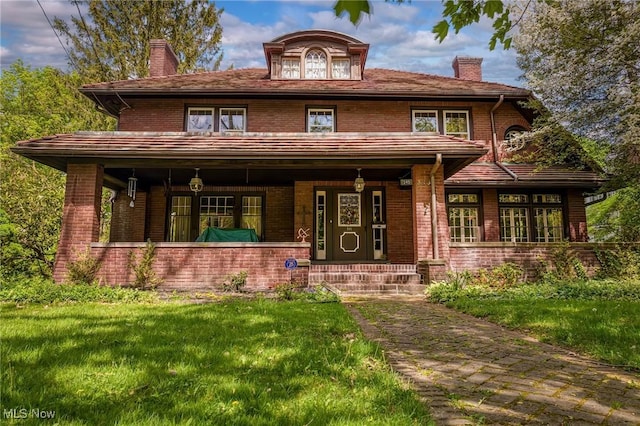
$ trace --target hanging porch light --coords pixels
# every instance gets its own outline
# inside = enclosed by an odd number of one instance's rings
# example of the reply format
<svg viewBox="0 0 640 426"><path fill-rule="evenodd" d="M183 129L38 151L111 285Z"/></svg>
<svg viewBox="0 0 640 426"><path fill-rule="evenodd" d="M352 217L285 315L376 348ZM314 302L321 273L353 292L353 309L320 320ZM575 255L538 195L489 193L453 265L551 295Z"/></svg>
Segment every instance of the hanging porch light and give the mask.
<svg viewBox="0 0 640 426"><path fill-rule="evenodd" d="M358 174L357 178L355 180L353 185L356 192L360 193L364 190L365 186L365 182L361 175L360 176L361 168L357 168Z"/></svg>
<svg viewBox="0 0 640 426"><path fill-rule="evenodd" d="M194 177L191 180L189 184L190 189L195 193L201 192L203 189L203 183L202 179L198 176L199 168L195 168L196 173Z"/></svg>
<svg viewBox="0 0 640 426"><path fill-rule="evenodd" d="M132 176L128 178L128 181L127 194L131 199L129 206L132 208L135 206L135 201L137 189L137 180L138 180L135 176L135 169L132 169Z"/></svg>

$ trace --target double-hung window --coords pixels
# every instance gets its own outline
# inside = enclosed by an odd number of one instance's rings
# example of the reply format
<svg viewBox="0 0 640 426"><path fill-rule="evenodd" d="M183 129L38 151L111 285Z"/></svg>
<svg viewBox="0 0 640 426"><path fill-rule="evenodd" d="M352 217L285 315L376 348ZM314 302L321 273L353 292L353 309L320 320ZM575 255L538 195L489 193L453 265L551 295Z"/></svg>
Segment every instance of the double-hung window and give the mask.
<svg viewBox="0 0 640 426"><path fill-rule="evenodd" d="M191 107L187 109L186 130L189 132L211 132L242 131L246 131L246 108L208 107Z"/></svg>
<svg viewBox="0 0 640 426"><path fill-rule="evenodd" d="M476 193L448 193L447 198L448 212L450 235L451 242L476 242L480 240L479 211L479 195Z"/></svg>
<svg viewBox="0 0 640 426"><path fill-rule="evenodd" d="M469 113L466 111L444 111L444 134L459 137L465 139L469 139L470 134L469 125Z"/></svg>
<svg viewBox="0 0 640 426"><path fill-rule="evenodd" d="M314 133L321 133L334 132L335 130L334 109L330 108L309 108L307 111L307 132Z"/></svg>
<svg viewBox="0 0 640 426"><path fill-rule="evenodd" d="M438 112L430 110L412 110L412 132L439 132L438 119Z"/></svg>

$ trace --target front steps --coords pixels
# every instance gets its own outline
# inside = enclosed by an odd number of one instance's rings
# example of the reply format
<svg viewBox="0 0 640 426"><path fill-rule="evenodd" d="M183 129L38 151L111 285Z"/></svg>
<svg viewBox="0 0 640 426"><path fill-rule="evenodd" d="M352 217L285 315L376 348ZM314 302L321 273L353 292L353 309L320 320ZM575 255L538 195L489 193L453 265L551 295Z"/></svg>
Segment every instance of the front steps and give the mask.
<svg viewBox="0 0 640 426"><path fill-rule="evenodd" d="M309 271L309 286L323 284L342 295L389 294L422 295L425 287L421 282L421 277L416 271L416 265L396 264L312 264Z"/></svg>

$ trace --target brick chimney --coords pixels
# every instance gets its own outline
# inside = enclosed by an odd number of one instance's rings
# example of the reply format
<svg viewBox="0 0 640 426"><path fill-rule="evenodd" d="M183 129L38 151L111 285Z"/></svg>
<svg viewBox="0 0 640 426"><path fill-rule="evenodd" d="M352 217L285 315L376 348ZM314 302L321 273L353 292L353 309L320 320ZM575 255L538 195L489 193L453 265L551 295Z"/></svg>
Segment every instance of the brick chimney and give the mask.
<svg viewBox="0 0 640 426"><path fill-rule="evenodd" d="M483 60L482 58L464 57L459 57L457 55L452 64L454 71L455 77L461 79L478 81L482 81L482 70L481 65Z"/></svg>
<svg viewBox="0 0 640 426"><path fill-rule="evenodd" d="M150 77L167 76L176 74L179 61L168 42L163 39L152 39L150 42Z"/></svg>

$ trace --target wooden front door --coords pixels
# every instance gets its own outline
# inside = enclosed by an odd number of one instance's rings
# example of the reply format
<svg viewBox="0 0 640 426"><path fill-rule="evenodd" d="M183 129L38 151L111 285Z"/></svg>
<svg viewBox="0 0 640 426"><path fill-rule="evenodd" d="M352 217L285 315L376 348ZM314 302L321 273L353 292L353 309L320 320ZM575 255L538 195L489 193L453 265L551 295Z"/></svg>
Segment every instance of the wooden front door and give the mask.
<svg viewBox="0 0 640 426"><path fill-rule="evenodd" d="M384 259L384 235L386 226L383 220L384 207L382 190L366 189L361 193L355 192L350 186L345 188L330 188L316 191L316 260L355 262L360 262Z"/></svg>

